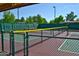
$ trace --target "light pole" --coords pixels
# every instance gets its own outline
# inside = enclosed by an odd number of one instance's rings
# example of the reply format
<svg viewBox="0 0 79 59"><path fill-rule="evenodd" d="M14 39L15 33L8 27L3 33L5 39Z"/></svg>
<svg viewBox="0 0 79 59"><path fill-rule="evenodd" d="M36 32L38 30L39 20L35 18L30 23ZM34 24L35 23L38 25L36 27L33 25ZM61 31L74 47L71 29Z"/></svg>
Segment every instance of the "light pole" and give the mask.
<svg viewBox="0 0 79 59"><path fill-rule="evenodd" d="M57 7L53 6L54 10L54 20L56 17L56 8ZM50 34L52 34L52 30L51 29ZM53 31L53 38L54 36L54 29Z"/></svg>
<svg viewBox="0 0 79 59"><path fill-rule="evenodd" d="M19 20L19 8L17 8L17 17Z"/></svg>
<svg viewBox="0 0 79 59"><path fill-rule="evenodd" d="M54 10L54 20L56 17L56 8L57 7L53 6Z"/></svg>

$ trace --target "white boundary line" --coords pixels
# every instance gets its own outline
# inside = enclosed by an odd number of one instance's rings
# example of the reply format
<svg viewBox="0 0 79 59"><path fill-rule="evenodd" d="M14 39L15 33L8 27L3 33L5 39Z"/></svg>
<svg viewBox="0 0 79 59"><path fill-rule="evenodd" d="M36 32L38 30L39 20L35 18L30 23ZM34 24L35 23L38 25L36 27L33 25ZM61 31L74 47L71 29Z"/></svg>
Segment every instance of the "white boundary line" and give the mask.
<svg viewBox="0 0 79 59"><path fill-rule="evenodd" d="M65 44L65 42L69 39L66 39L61 45L58 49L58 51L61 51L70 53L79 54L79 52L74 52L66 50L59 49Z"/></svg>
<svg viewBox="0 0 79 59"><path fill-rule="evenodd" d="M60 49L59 51L67 52L70 53L79 54L78 52L74 52L66 50L62 50Z"/></svg>
<svg viewBox="0 0 79 59"><path fill-rule="evenodd" d="M62 47L67 40L67 38L61 45L58 49L58 50L62 50L60 48Z"/></svg>

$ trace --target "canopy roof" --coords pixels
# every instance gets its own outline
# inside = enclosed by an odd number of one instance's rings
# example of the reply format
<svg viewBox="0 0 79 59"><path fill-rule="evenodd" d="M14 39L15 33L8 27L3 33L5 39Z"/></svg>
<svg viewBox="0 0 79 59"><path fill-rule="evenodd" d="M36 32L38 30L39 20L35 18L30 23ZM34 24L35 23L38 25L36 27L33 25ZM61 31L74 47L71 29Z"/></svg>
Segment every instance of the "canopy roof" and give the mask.
<svg viewBox="0 0 79 59"><path fill-rule="evenodd" d="M0 12L12 9L19 8L25 6L27 6L32 5L37 3L0 3Z"/></svg>

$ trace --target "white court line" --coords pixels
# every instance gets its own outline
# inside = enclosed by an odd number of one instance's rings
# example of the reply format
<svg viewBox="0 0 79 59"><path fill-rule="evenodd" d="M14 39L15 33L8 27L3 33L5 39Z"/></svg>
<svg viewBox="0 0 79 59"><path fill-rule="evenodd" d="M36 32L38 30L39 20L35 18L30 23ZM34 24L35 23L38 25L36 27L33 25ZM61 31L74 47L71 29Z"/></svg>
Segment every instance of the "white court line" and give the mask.
<svg viewBox="0 0 79 59"><path fill-rule="evenodd" d="M58 50L62 50L60 48L62 47L67 40L67 38L61 45L58 49Z"/></svg>
<svg viewBox="0 0 79 59"><path fill-rule="evenodd" d="M74 52L66 50L64 50L60 49L59 51L67 52L70 53L79 54L79 52Z"/></svg>
<svg viewBox="0 0 79 59"><path fill-rule="evenodd" d="M74 52L66 50L59 49L65 44L65 42L69 39L66 39L61 45L58 49L58 51L61 51L70 53L79 54L79 52Z"/></svg>

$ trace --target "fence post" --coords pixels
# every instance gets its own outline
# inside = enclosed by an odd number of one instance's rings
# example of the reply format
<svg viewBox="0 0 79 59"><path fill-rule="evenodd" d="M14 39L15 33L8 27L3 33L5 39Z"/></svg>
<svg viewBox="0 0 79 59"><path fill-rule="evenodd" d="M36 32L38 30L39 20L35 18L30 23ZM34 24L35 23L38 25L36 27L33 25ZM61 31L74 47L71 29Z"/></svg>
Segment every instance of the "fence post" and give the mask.
<svg viewBox="0 0 79 59"><path fill-rule="evenodd" d="M4 52L4 40L3 35L3 31L1 31L1 38L2 48L2 52Z"/></svg>
<svg viewBox="0 0 79 59"><path fill-rule="evenodd" d="M13 57L15 54L15 47L14 42L15 44L14 39L14 34L12 30L10 34L11 46L11 53Z"/></svg>
<svg viewBox="0 0 79 59"><path fill-rule="evenodd" d="M30 55L29 54L29 48L28 50L29 46L29 38L28 40L29 35L28 37L28 33L27 31L25 35L26 39L26 56Z"/></svg>
<svg viewBox="0 0 79 59"><path fill-rule="evenodd" d="M4 52L4 39L3 32L2 25L0 23L1 31L1 38L2 48L2 52Z"/></svg>
<svg viewBox="0 0 79 59"><path fill-rule="evenodd" d="M28 51L29 45L29 41L28 36L29 38L28 33L27 31L25 34L24 32L24 56L28 56L29 54L29 49Z"/></svg>
<svg viewBox="0 0 79 59"><path fill-rule="evenodd" d="M26 47L25 42L26 44L25 40L26 36L25 38L25 32L24 34L24 45L23 43L24 49L24 57L26 55L25 52Z"/></svg>

